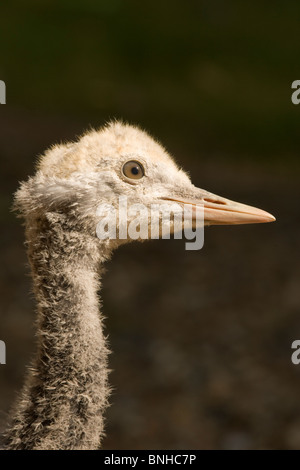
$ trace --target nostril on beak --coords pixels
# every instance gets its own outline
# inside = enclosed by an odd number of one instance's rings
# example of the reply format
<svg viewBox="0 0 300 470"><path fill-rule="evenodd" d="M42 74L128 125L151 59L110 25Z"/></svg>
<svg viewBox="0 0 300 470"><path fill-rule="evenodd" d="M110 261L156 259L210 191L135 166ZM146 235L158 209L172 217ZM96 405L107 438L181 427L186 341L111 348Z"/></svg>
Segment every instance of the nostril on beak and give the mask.
<svg viewBox="0 0 300 470"><path fill-rule="evenodd" d="M208 198L204 198L204 201L210 203L218 204L222 205L226 205L226 202L220 201L221 200L216 200Z"/></svg>

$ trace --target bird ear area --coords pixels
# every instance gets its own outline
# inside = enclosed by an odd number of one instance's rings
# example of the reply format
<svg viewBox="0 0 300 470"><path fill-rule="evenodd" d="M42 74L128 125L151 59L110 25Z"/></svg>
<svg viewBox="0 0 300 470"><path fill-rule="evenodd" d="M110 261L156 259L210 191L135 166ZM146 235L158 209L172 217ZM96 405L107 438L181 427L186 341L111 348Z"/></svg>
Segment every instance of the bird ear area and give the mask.
<svg viewBox="0 0 300 470"><path fill-rule="evenodd" d="M59 208L66 199L66 195L67 193L66 188L53 184L44 184L44 182L38 181L30 177L26 182L22 183L20 187L15 193L14 200L13 209L17 211L21 216L34 215L42 215L48 210L54 210Z"/></svg>
<svg viewBox="0 0 300 470"><path fill-rule="evenodd" d="M56 212L45 212L45 218L51 226L52 225L57 225L59 222L60 224L64 223L67 218L68 217L64 214Z"/></svg>

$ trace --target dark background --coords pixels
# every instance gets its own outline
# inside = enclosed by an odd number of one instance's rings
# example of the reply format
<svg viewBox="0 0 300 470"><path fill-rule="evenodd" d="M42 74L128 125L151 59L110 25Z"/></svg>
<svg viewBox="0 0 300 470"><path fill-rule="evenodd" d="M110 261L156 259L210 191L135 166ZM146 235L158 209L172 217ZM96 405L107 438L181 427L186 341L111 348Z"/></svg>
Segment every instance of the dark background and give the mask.
<svg viewBox="0 0 300 470"><path fill-rule="evenodd" d="M210 1L64 0L26 0L0 3L0 79L7 83L7 104L0 107L0 146L1 288L0 337L7 345L7 365L0 366L0 417L2 421L22 383L26 366L34 350L34 302L31 294L21 222L11 213L12 195L20 181L33 173L35 158L53 143L73 139L91 126L98 127L114 117L143 126L162 142L190 174L195 184L220 195L263 208L278 217L275 224L234 227L215 227L205 230L205 247L199 252L184 251L184 241L154 241L122 247L107 266L102 295L107 332L113 353L110 357L110 381L114 389L107 417L106 449L223 448L300 448L300 367L291 363L291 342L300 338L300 298L299 135L300 107L291 104L291 83L300 77L300 6L299 1Z"/></svg>

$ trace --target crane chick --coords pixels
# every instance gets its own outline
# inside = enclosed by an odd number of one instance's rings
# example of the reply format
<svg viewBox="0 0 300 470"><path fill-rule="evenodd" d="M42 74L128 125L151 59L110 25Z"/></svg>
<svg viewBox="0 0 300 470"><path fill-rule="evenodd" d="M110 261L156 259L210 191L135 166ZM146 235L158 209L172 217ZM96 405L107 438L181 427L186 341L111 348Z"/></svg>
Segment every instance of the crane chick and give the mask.
<svg viewBox="0 0 300 470"><path fill-rule="evenodd" d="M262 210L231 201L195 187L185 172L178 168L164 148L143 131L135 127L118 122L114 122L99 130L86 133L77 142L54 146L40 158L35 175L22 184L15 197L15 204L25 221L27 247L37 308L37 345L35 357L28 371L24 387L15 406L5 436L7 449L99 449L104 431L103 416L108 403L109 389L107 378L107 344L103 333L98 294L104 263L119 245L131 240L114 238L99 239L95 230L100 218L97 208L102 204L117 206L120 196L126 196L129 205L139 203L148 208L155 203L187 205L191 210L191 220L197 225L197 208L203 208L204 225L257 223L274 221L274 217Z"/></svg>

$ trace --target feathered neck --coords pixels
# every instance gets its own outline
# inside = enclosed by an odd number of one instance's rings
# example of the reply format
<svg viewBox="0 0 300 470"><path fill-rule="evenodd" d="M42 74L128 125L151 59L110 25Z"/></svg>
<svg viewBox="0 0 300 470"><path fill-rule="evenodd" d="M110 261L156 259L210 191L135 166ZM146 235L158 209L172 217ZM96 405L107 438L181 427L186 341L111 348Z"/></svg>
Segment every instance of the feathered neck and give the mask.
<svg viewBox="0 0 300 470"><path fill-rule="evenodd" d="M26 236L34 290L37 303L37 352L32 365L29 370L25 385L12 415L13 419L7 433L8 449L98 449L103 432L103 413L107 405L108 392L107 377L107 356L108 352L102 330L102 322L99 312L99 300L97 295L103 263L110 255L108 248L99 249L99 240L93 235L82 231L75 220L71 221L62 214L48 212L42 217L33 218L27 217Z"/></svg>

